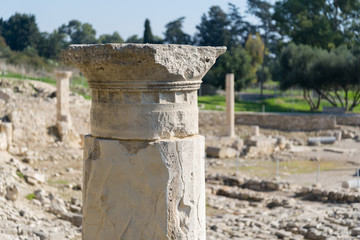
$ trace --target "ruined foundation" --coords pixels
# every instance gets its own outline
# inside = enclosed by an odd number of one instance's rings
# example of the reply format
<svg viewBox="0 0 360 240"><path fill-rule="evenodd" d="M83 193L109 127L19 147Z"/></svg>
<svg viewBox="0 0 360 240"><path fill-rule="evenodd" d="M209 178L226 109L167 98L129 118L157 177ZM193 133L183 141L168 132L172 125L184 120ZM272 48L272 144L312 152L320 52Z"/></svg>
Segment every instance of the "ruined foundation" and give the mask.
<svg viewBox="0 0 360 240"><path fill-rule="evenodd" d="M88 79L92 94L91 123L91 134L85 137L84 160L83 222L83 239L173 239L204 240L206 236L205 213L204 141L203 137L198 135L198 119L197 92L202 78L214 63L217 57L226 51L224 47L197 47L181 45L121 44L107 44L103 45L73 45L63 52L64 61L77 65Z"/></svg>

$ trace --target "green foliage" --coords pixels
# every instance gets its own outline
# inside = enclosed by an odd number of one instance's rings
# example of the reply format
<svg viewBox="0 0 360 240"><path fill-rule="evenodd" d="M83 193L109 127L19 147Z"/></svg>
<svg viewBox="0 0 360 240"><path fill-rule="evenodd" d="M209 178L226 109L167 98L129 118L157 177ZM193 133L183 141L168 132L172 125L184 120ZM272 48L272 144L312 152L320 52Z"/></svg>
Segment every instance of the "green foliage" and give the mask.
<svg viewBox="0 0 360 240"><path fill-rule="evenodd" d="M19 171L16 171L16 174L19 178L24 179L24 175Z"/></svg>
<svg viewBox="0 0 360 240"><path fill-rule="evenodd" d="M246 39L248 34L252 31L252 28L249 22L245 21L243 17L240 13L238 7L237 7L233 4L229 3L229 11L227 14L228 19L230 23L229 29L230 29L231 38L230 42L230 46L235 46L240 44L242 45Z"/></svg>
<svg viewBox="0 0 360 240"><path fill-rule="evenodd" d="M34 193L31 193L27 195L26 194L25 198L30 201L34 199L36 198L34 197L36 197Z"/></svg>
<svg viewBox="0 0 360 240"><path fill-rule="evenodd" d="M124 41L121 36L120 36L118 32L115 31L112 35L108 34L104 34L100 36L98 42L103 44L106 43L124 43Z"/></svg>
<svg viewBox="0 0 360 240"><path fill-rule="evenodd" d="M143 41L143 39L142 38L138 38L138 37L137 35L133 35L129 37L126 41L126 43L142 43Z"/></svg>
<svg viewBox="0 0 360 240"><path fill-rule="evenodd" d="M245 44L245 48L247 52L250 56L251 58L251 68L250 70L253 77L252 82L255 82L256 78L258 83L261 80L266 80L257 76L261 77L265 77L265 73L263 70L265 69L261 69L261 71L258 75L258 71L260 67L263 63L265 52L265 46L261 38L260 34L257 33L254 37L252 34L249 34L248 38Z"/></svg>
<svg viewBox="0 0 360 240"><path fill-rule="evenodd" d="M81 23L80 21L76 20L71 20L67 25L63 24L59 29L59 33L63 34L67 34L70 39L70 43L73 44L92 44L97 42L96 37L96 30L94 29L93 28L91 24L87 23Z"/></svg>
<svg viewBox="0 0 360 240"><path fill-rule="evenodd" d="M198 32L196 35L196 40L199 45L204 46L229 46L231 41L231 33L229 29L230 23L231 23L228 18L227 14L218 6L212 6L209 11L208 15L204 14L201 19L201 23L196 26Z"/></svg>
<svg viewBox="0 0 360 240"><path fill-rule="evenodd" d="M356 106L360 104L360 79L359 75L360 61L360 57L355 55L350 51L343 47L328 51L310 47L310 46L290 44L288 48L284 49L279 59L278 67L276 75L281 82L282 89L287 89L293 87L299 87L303 89L304 93L304 97L309 103L313 110L318 109L321 99L325 99L333 106L339 106L344 107L351 112ZM317 92L317 99L314 101L311 91Z"/></svg>
<svg viewBox="0 0 360 240"><path fill-rule="evenodd" d="M190 44L192 43L191 36L187 34L182 31L182 25L185 18L186 17L181 17L177 19L166 24L165 26L166 30L165 33L165 37L164 41L167 43L172 44Z"/></svg>
<svg viewBox="0 0 360 240"><path fill-rule="evenodd" d="M3 54L3 57L5 57L7 63L20 66L27 66L31 67L35 69L42 69L51 70L54 66L51 65L47 60L43 58L38 55L36 49L35 49L31 47L28 47L21 52L9 51Z"/></svg>
<svg viewBox="0 0 360 240"><path fill-rule="evenodd" d="M318 47L326 49L330 49L345 44L352 46L359 44L358 35L360 28L360 23L358 20L360 8L360 0L355 0L351 1L347 0L328 1L324 0L286 0L282 1L277 1L275 5L275 11L273 17L279 30L279 33L285 37L289 37L295 44L304 44Z"/></svg>
<svg viewBox="0 0 360 240"><path fill-rule="evenodd" d="M248 54L245 49L238 45L238 46L230 48L226 53L219 57L216 63L204 77L204 83L210 84L214 86L219 86L224 87L225 81L225 75L228 73L234 73L235 77L235 88L239 90L249 85L254 77L253 73L251 71L251 58Z"/></svg>
<svg viewBox="0 0 360 240"><path fill-rule="evenodd" d="M21 51L28 47L36 47L40 37L40 35L36 20L34 15L16 13L12 16L6 21L2 21L1 34L4 38L7 44L12 50Z"/></svg>
<svg viewBox="0 0 360 240"><path fill-rule="evenodd" d="M65 48L68 44L65 40L66 36L67 35L56 30L54 30L54 32L49 34L45 32L41 33L41 35L38 46L39 55L50 59L59 59L61 50Z"/></svg>
<svg viewBox="0 0 360 240"><path fill-rule="evenodd" d="M147 19L146 19L144 24L144 28L143 43L154 43L154 38L152 34L150 23L151 22Z"/></svg>

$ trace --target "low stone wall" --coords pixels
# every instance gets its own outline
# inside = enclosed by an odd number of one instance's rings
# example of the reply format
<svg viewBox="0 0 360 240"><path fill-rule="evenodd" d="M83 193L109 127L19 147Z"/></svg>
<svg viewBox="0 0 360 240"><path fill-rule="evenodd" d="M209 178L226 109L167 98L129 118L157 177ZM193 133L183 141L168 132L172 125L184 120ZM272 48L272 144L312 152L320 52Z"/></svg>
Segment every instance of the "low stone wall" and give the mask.
<svg viewBox="0 0 360 240"><path fill-rule="evenodd" d="M284 113L263 113L241 112L237 112L235 115L235 124L252 125L257 125L264 128L271 128L288 131L310 131L332 129L336 128L337 124L344 125L351 125L360 126L360 114L318 114ZM199 124L200 126L204 125L213 126L225 125L226 113L221 111L200 111L199 118Z"/></svg>
<svg viewBox="0 0 360 240"><path fill-rule="evenodd" d="M345 125L360 126L360 114L342 114L340 115L336 115L336 123L341 125Z"/></svg>
<svg viewBox="0 0 360 240"><path fill-rule="evenodd" d="M235 124L254 125L258 125L264 128L273 128L281 130L290 131L309 131L330 129L334 129L336 126L336 117L331 115L317 114L303 114L281 113L255 113L244 112L235 114Z"/></svg>

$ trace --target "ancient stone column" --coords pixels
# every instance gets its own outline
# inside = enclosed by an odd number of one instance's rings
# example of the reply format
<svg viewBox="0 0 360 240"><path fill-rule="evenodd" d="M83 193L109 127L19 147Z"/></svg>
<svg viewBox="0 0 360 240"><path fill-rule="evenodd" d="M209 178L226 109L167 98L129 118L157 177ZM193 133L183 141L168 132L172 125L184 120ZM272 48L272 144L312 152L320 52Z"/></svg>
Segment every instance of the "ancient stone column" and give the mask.
<svg viewBox="0 0 360 240"><path fill-rule="evenodd" d="M227 133L229 137L235 137L235 123L234 125L235 117L235 112L234 114L235 108L234 88L234 74L226 74L226 119Z"/></svg>
<svg viewBox="0 0 360 240"><path fill-rule="evenodd" d="M202 78L215 62L216 58L225 51L225 47L199 47L179 45L122 44L107 44L103 45L73 45L63 52L65 62L76 65L88 79L92 94L91 121L91 135L86 136L84 151L83 230L83 239L186 239L190 240L205 239L205 191L204 168L204 138L198 135L198 117L197 94Z"/></svg>
<svg viewBox="0 0 360 240"><path fill-rule="evenodd" d="M56 74L56 85L57 89L56 93L57 101L57 121L60 121L71 122L69 107L69 85L70 77L72 76L72 72L70 71L57 71Z"/></svg>

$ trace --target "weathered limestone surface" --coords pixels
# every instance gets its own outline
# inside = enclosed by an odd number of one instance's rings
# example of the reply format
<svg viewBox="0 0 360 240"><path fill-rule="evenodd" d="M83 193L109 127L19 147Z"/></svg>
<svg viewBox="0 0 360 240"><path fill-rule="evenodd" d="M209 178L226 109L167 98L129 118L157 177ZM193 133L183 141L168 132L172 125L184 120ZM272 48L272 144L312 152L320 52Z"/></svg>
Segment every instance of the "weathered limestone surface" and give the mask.
<svg viewBox="0 0 360 240"><path fill-rule="evenodd" d="M106 44L102 45L73 45L63 52L63 57L66 62L72 63L79 67L83 73L88 79L92 92L91 125L91 132L93 136L100 136L105 138L128 139L146 139L150 140L174 137L183 137L198 134L198 121L197 90L200 86L201 79L215 62L216 58L225 51L225 47L197 47L181 45L129 44Z"/></svg>
<svg viewBox="0 0 360 240"><path fill-rule="evenodd" d="M235 109L234 87L234 74L226 74L226 119L227 129L227 133L229 137L234 137L235 135L235 121L234 117Z"/></svg>
<svg viewBox="0 0 360 240"><path fill-rule="evenodd" d="M68 71L59 71L57 72L56 73L56 84L57 90L56 94L57 100L57 121L60 121L71 122L69 107L69 85L70 77L72 76L72 72Z"/></svg>
<svg viewBox="0 0 360 240"><path fill-rule="evenodd" d="M200 136L189 137L182 139L177 139L153 141L130 141L99 139L89 136L85 136L85 155L83 206L83 239L116 239L142 239L205 239L205 213L204 138Z"/></svg>
<svg viewBox="0 0 360 240"><path fill-rule="evenodd" d="M225 47L197 47L181 45L123 44L106 44L104 45L73 45L63 52L65 62L75 64L89 80L89 85L92 91L91 126L91 135L86 136L84 150L83 233L83 239L174 239L205 240L205 215L204 138L198 135L198 120L197 91L200 86L201 79L213 64L218 56L225 52Z"/></svg>

